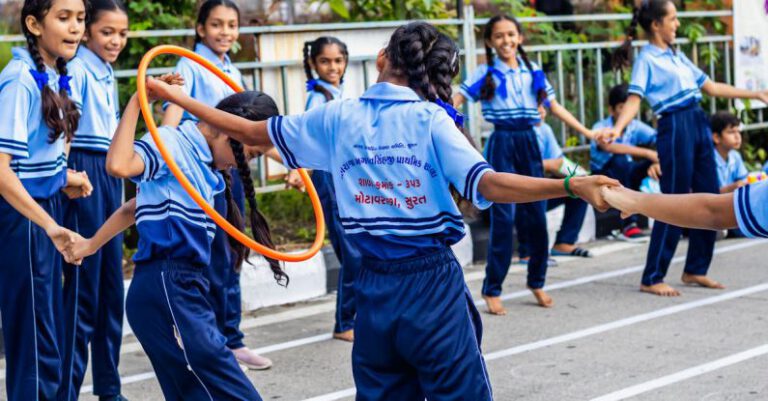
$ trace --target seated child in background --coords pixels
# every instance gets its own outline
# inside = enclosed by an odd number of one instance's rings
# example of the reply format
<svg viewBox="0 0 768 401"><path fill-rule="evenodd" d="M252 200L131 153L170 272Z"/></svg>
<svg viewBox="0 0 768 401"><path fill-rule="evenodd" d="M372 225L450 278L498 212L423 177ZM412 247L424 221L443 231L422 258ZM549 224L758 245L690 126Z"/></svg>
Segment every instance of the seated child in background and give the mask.
<svg viewBox="0 0 768 401"><path fill-rule="evenodd" d="M620 180L624 186L635 190L639 189L644 177L649 176L657 180L661 174L658 157L656 151L641 147L655 145L656 141L656 132L653 128L638 120L633 120L626 128L624 135L612 143L604 144L594 140L591 145L591 169L593 174L605 175ZM621 112L628 97L628 86L624 84L615 86L609 91L609 110L610 116L598 122L593 126L594 130L613 126ZM642 230L637 226L637 216L632 216L622 221L622 236L627 239L637 239L644 236Z"/></svg>
<svg viewBox="0 0 768 401"><path fill-rule="evenodd" d="M714 114L711 118L711 124L712 136L715 148L714 156L716 163L720 189L720 193L727 193L732 192L745 184L745 180L749 173L738 150L741 146L742 139L741 138L740 127L741 122L738 117L729 112L722 111Z"/></svg>
<svg viewBox="0 0 768 401"><path fill-rule="evenodd" d="M589 251L575 245L587 211L587 203L580 199L570 198L560 198L547 200L547 211L564 204L565 208L561 225L550 253L554 256L568 256L591 257ZM567 176L571 171L575 171L577 176L584 176L589 175L583 168L565 156L554 135L552 128L547 123L543 122L534 127L537 137L539 147L543 161L543 167L545 174L560 178ZM528 261L528 240L525 232L519 228L523 226L517 223L518 245L520 261ZM526 218L523 213L519 212L518 222ZM557 264L551 258L548 262L551 267ZM542 114L542 120L546 117Z"/></svg>

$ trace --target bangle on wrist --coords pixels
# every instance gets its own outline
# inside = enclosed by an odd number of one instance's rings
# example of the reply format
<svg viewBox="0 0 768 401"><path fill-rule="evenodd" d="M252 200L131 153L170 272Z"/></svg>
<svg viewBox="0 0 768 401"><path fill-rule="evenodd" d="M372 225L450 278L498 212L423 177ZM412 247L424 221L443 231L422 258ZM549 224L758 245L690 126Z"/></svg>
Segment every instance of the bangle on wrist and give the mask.
<svg viewBox="0 0 768 401"><path fill-rule="evenodd" d="M579 198L572 190L570 187L570 179L574 177L576 173L576 169L571 169L569 175L565 177L564 183L564 187L567 194L570 198L575 198L575 199Z"/></svg>

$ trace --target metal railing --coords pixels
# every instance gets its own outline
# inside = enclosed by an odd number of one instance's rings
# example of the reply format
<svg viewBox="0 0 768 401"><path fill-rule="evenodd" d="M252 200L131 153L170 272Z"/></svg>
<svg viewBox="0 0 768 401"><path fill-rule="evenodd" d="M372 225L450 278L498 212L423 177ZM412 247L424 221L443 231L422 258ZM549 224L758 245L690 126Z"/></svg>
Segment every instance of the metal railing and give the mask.
<svg viewBox="0 0 768 401"><path fill-rule="evenodd" d="M525 46L530 57L544 67L555 90L558 101L565 106L587 126L606 116L605 94L612 84L621 81L616 73L607 70L603 67L610 50L621 44L608 41L569 44L555 44ZM484 50L478 48L477 28L485 24L488 19L476 18L471 4L462 10L464 18L427 21L435 25L456 28L463 61L462 76L470 76L476 68L478 56L483 56ZM686 39L677 39L677 46L682 50L690 52L691 60L699 62L702 47L710 53L718 51L725 60L716 63L712 57L703 69L711 76L728 83L732 82L731 52L733 36L717 36L700 37L697 42L692 44ZM283 26L247 26L239 28L241 34L263 35L346 30L393 29L409 21L388 21L382 22L314 24ZM291 94L286 88L287 69L302 66L302 60L282 60L271 62L250 61L234 63L246 77L249 88L262 89L260 75L266 71L276 71L282 82L282 105L289 105ZM573 22L594 22L605 23L631 20L631 14L595 14L589 15L527 17L519 19L524 24ZM129 38L190 37L195 35L194 29L175 29L171 30L150 30L129 33ZM479 140L489 132L482 124L478 105L468 105L469 133ZM369 77L367 66L375 60L378 49L372 49L371 54L350 57L350 65L358 64L363 67L362 81L365 88L377 77ZM717 18L733 16L730 10L679 12L679 18ZM266 185L263 160L258 167L260 180L259 193L281 189L283 185ZM768 127L760 109L755 123L748 125L745 129L763 129ZM121 80L136 76L137 69L122 69L115 72L117 78ZM560 135L561 144L565 145L569 135L564 123L555 125ZM20 35L0 35L0 42L23 42L24 38ZM563 147L566 152L580 151L587 148L582 138L578 146ZM149 74L168 73L172 68L150 68ZM714 99L704 99L710 111L714 111L716 106ZM633 43L635 52L647 42L637 41ZM586 104L589 96L594 99L596 104Z"/></svg>

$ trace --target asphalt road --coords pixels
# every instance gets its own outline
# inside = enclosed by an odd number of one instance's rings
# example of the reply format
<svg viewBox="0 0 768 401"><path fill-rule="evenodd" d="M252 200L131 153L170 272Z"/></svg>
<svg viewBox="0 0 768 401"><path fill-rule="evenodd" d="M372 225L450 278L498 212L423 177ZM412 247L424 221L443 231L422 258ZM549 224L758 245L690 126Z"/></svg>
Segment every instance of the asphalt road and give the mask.
<svg viewBox="0 0 768 401"><path fill-rule="evenodd" d="M728 286L724 291L682 286L679 281L687 243L680 243L677 262L671 267L667 282L681 287L682 297L663 298L640 293L637 288L648 245L605 242L590 245L600 255L590 259L559 258L559 266L550 269L547 282L556 307L549 309L538 308L524 286L524 268L514 266L504 286L508 316L498 317L483 313L484 329L483 348L496 400L768 400L768 242L732 240L718 242L710 275ZM310 302L272 308L245 317L246 344L263 352L276 363L271 370L247 373L265 400L350 400L355 397L350 361L351 344L331 340L334 295ZM163 399L147 359L133 337L126 337L120 366L125 395L132 401ZM484 266L476 265L466 269L467 283L478 301ZM81 400L96 400L85 387ZM0 398L5 396L5 386L0 383Z"/></svg>

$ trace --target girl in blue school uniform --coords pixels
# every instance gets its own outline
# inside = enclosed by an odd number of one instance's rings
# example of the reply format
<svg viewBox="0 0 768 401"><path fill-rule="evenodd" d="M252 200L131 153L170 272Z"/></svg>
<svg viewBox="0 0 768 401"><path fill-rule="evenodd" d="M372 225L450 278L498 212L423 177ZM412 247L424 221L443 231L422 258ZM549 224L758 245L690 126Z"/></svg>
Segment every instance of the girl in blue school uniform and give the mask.
<svg viewBox="0 0 768 401"><path fill-rule="evenodd" d="M76 56L67 66L72 77L72 98L81 114L78 130L72 142L68 160L68 168L86 171L94 187L94 196L63 202L65 226L85 236L92 236L114 211L121 206L123 195L123 180L108 176L105 166L107 152L118 123L119 107L114 74L111 66L127 43L128 23L127 11L121 0L91 0L86 23L86 31ZM64 266L65 323L66 339L63 355L63 376L58 400L78 400L88 363L90 345L93 364L93 393L103 401L121 400L118 366L122 339L124 296L122 265L122 236L118 235L93 256L84 261L81 267L68 264Z"/></svg>
<svg viewBox="0 0 768 401"><path fill-rule="evenodd" d="M576 246L577 241L588 209L587 203L580 199L567 198L547 200L545 209L548 211L563 205L563 219L550 252L552 256L562 256L591 257L589 250ZM566 177L573 171L577 171L575 175L588 175L586 171L577 164L565 157L562 149L557 142L553 130L545 121L540 124L534 126L542 158L543 172L556 177ZM527 215L518 215L516 219L518 240L518 246L521 262L528 258L528 245L527 232L523 229ZM550 267L555 263L554 259L550 259Z"/></svg>
<svg viewBox="0 0 768 401"><path fill-rule="evenodd" d="M719 192L711 133L707 116L699 105L703 93L716 97L768 100L768 91L760 92L749 91L713 81L681 52L675 49L674 42L679 24L675 4L670 0L644 0L639 7L635 7L631 24L628 29L626 42L615 53L614 62L617 67L633 66L629 91L630 95L614 125L615 134L621 133L638 113L642 99L646 98L658 118L657 150L662 173L660 183L662 192L670 194L675 193L702 192L715 193ZM662 296L677 296L680 292L663 282L681 234L680 227L662 223L654 225L646 264L640 290ZM716 233L709 230L691 230L689 234L689 247L682 282L712 288L723 288L721 284L706 276L712 258ZM637 24L643 27L650 43L642 48L636 60L631 60L631 41L637 38Z"/></svg>
<svg viewBox="0 0 768 401"><path fill-rule="evenodd" d="M22 31L26 40L26 48L12 48L12 58L0 74L0 210L0 251L3 261L0 265L0 304L6 364L6 399L12 401L55 400L61 378L61 354L63 350L62 270L60 252L70 260L69 249L78 235L62 226L61 191L72 197L89 195L92 188L85 175L69 171L66 165L65 142L71 140L78 127L79 114L69 94L70 80L66 64L74 56L85 28L86 7L81 0L29 0L24 2L21 13Z"/></svg>
<svg viewBox="0 0 768 401"><path fill-rule="evenodd" d="M213 308L208 299L210 284L203 271L210 268L216 225L194 202L171 173L152 138L148 135L134 143L134 133L139 114L138 100L135 94L125 110L107 156L107 169L110 174L122 178L130 178L138 183L137 198L114 214L91 240L82 242L74 253L79 258L92 253L108 240L135 222L139 236L138 250L134 258L136 268L126 301L126 312L129 323L152 364L166 400L262 400L239 366L218 326ZM217 193L224 192L227 203L227 220L236 227L243 229L243 219L234 203L231 192L231 180L220 173L236 165L239 171L249 171L241 143L231 140L204 122L187 121L176 127L161 126L159 133L169 151L193 185L209 203L213 203ZM277 114L277 107L269 96L254 92L244 92L229 96L216 105L220 109L248 119L263 119ZM247 255L246 247L231 238L229 244L236 264L242 264ZM250 219L253 232L263 232L267 227L255 216L258 212L252 209ZM271 265L277 283L287 284L287 277L279 265ZM246 195L252 203L253 188L249 179L245 184ZM180 82L179 75L162 78L169 82Z"/></svg>
<svg viewBox="0 0 768 401"><path fill-rule="evenodd" d="M542 159L533 127L541 121L538 108L548 106L552 114L583 135L591 139L596 136L555 100L555 93L542 70L529 60L522 46L523 34L520 23L514 18L506 15L497 15L489 20L484 32L487 64L479 66L475 74L462 84L453 104L458 107L467 100L481 101L483 117L495 127L487 144L486 153L490 164L498 171L510 172L535 177L543 177ZM534 202L519 205L495 204L491 207L491 231L486 272L482 293L491 314L504 315L506 311L501 302L502 285L510 266L512 255L512 242L515 208L528 217L521 229L529 233L530 255L528 270L527 286L533 293L539 305L550 308L554 301L543 291L549 257L545 202Z"/></svg>
<svg viewBox="0 0 768 401"><path fill-rule="evenodd" d="M361 259L360 253L352 244L345 232L339 216L338 206L336 201L332 175L326 171L319 170L312 172L312 180L320 198L330 239L341 268L339 275L334 332L334 338L346 341L354 341L354 318L355 314L354 285ZM348 62L348 53L346 45L335 37L320 37L313 41L305 42L304 49L304 66L307 79L308 97L306 111L331 101L341 98L343 78ZM313 69L317 74L317 80L313 74Z"/></svg>
<svg viewBox="0 0 768 401"><path fill-rule="evenodd" d="M464 236L464 224L449 187L482 209L494 202L525 202L567 196L566 181L495 172L454 124L462 118L451 106L451 80L458 72L458 50L454 42L428 23L416 22L398 28L377 57L378 83L370 87L360 98L329 102L300 115L275 117L256 123L213 109L185 94L182 90L154 80L147 83L158 96L179 105L214 126L225 128L227 134L250 145L266 146L274 144L289 167L329 171L333 176L341 223L352 241L364 258L356 284L355 339L352 358L358 400L491 400L492 394L480 346L482 330L480 318L465 283L461 268L449 247ZM570 177L567 186L604 209L601 199L596 197L602 184L618 185L605 177Z"/></svg>
<svg viewBox="0 0 768 401"><path fill-rule="evenodd" d="M210 269L206 269L206 274L211 284L210 301L215 310L219 327L228 340L228 346L233 352L238 360L248 368L256 370L269 369L272 365L272 361L251 351L243 342L244 335L240 329L241 316L240 265L232 265L235 260L229 253L227 234L218 227L217 232ZM232 0L207 0L201 5L197 15L195 45L194 50L227 74L234 81L245 87L241 72L232 63L229 52L238 39L240 14L238 6ZM213 106L235 92L220 79L200 65L182 57L174 70L184 78L184 89L187 94L209 105ZM162 121L162 125L176 126L187 120L197 121L196 117L175 105L166 103ZM232 177L232 193L235 203L240 210L241 214L245 212L245 197L243 186L244 180L251 180L251 176L242 176L238 170L232 170L226 173ZM215 202L221 214L227 203L222 192ZM271 240L268 235L261 240L271 245ZM255 201L251 207L256 209ZM278 262L270 261L273 265Z"/></svg>

